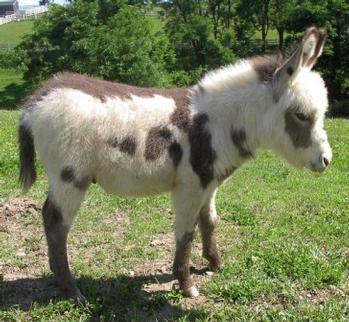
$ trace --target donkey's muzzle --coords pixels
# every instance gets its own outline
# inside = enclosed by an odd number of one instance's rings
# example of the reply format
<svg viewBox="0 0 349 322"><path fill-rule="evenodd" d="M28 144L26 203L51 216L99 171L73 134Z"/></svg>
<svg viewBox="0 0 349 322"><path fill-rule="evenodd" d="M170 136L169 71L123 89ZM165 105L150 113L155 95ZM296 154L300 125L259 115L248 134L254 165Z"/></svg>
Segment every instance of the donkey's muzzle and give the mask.
<svg viewBox="0 0 349 322"><path fill-rule="evenodd" d="M325 170L329 165L331 161L331 156L328 155L324 153L322 153L319 158L318 161L319 162L311 162L311 169L312 171L321 172Z"/></svg>

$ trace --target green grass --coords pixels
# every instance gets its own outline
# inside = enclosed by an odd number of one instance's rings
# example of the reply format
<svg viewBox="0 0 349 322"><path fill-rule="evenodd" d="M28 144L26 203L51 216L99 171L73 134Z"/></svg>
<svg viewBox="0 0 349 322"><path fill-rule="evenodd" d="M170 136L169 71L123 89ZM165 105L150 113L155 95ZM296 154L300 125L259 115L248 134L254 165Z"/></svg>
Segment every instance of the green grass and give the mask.
<svg viewBox="0 0 349 322"><path fill-rule="evenodd" d="M30 87L27 83L23 81L22 77L22 73L20 70L8 69L0 69L0 109L5 110L13 110L18 108L23 100L30 91Z"/></svg>
<svg viewBox="0 0 349 322"><path fill-rule="evenodd" d="M15 45L19 44L25 34L27 34L31 33L33 28L34 22L33 20L27 20L25 21L13 22L5 24L0 26L0 44L4 43L5 44L10 44Z"/></svg>

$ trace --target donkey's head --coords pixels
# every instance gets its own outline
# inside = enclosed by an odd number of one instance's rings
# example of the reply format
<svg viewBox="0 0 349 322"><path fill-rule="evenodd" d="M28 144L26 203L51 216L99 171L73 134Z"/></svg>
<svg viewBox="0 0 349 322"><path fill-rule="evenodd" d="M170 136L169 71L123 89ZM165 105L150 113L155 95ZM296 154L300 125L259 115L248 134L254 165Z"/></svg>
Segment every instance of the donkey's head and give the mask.
<svg viewBox="0 0 349 322"><path fill-rule="evenodd" d="M322 51L326 37L325 32L313 27L307 30L298 48L291 57L282 64L273 74L272 85L273 106L270 117L273 124L269 124L269 129L274 150L282 155L292 164L299 167L307 167L314 171L322 171L326 169L332 158L332 154L326 133L323 128L324 116L328 106L327 91L323 80L319 74L311 70Z"/></svg>

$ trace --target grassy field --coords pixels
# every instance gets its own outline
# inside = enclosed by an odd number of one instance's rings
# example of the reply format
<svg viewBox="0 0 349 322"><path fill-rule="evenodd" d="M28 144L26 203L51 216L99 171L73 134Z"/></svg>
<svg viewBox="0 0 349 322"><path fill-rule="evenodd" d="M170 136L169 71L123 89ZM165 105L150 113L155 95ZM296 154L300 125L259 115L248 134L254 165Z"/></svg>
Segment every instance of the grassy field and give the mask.
<svg viewBox="0 0 349 322"><path fill-rule="evenodd" d="M1 100L0 109L0 321L253 321L349 321L349 286L348 275L349 251L349 120L327 119L326 125L334 153L334 160L330 170L321 175L295 170L267 151L237 172L219 191L217 204L221 219L218 228L218 239L224 262L224 271L213 275L205 271L205 262L201 259L199 237L197 235L193 252L194 277L202 295L194 299L184 298L178 290L171 274L171 264L174 248L172 228L173 218L167 194L152 198L124 199L106 195L95 185L89 191L70 235L69 248L72 268L78 280L78 284L88 301L83 305L59 298L50 278L44 234L41 224L40 209L47 191L46 177L39 163L39 179L27 196L22 196L17 182L18 165L16 129L19 113L15 108L15 93L13 100ZM2 96L6 94L7 82L20 86L19 77L3 72L6 77L0 83Z"/></svg>
<svg viewBox="0 0 349 322"><path fill-rule="evenodd" d="M0 26L0 44L9 44L16 45L20 42L24 35L32 32L32 30L34 22L33 20L25 20L27 21L14 22L8 23Z"/></svg>

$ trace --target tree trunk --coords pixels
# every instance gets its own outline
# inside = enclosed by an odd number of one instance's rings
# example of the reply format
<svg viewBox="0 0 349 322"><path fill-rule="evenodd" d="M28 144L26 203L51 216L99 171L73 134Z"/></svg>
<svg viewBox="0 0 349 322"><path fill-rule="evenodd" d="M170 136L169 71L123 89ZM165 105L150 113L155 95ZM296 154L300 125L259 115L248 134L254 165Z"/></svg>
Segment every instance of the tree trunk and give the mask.
<svg viewBox="0 0 349 322"><path fill-rule="evenodd" d="M278 34L278 47L280 51L282 50L284 43L284 30L282 28L278 28L277 30Z"/></svg>

